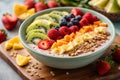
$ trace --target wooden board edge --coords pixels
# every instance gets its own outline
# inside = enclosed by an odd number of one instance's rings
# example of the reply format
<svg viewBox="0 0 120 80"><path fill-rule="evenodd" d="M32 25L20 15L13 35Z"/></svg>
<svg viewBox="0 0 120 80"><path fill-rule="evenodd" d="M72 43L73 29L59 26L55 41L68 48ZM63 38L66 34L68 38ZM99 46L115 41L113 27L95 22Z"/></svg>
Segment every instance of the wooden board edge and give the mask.
<svg viewBox="0 0 120 80"><path fill-rule="evenodd" d="M16 68L15 65L9 60L11 59L7 58L9 57L2 54L4 52L0 51L0 57L4 60L5 60L6 63L10 65L11 68L15 70L15 72L16 72L21 76L23 80L30 80L24 75L23 74L23 73L17 70L17 66ZM1 48L2 48L1 44L0 47Z"/></svg>

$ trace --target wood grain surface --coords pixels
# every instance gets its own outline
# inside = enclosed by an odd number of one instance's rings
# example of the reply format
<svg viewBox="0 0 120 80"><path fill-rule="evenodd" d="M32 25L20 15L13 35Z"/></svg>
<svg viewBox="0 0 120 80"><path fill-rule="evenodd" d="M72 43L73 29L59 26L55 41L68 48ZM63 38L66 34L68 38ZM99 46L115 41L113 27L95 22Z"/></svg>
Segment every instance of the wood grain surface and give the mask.
<svg viewBox="0 0 120 80"><path fill-rule="evenodd" d="M115 80L119 78L120 78L120 64L115 63L115 67L113 67L109 73L103 76L99 76L96 71L95 64L97 62L94 62L89 65L82 68L77 69L65 70L52 68L48 67L43 64L39 62L30 55L27 51L27 50L24 49L20 50L15 50L17 51L13 50L7 51L4 49L5 42L0 45L0 54L3 59L23 78L23 80ZM31 59L28 65L24 66L25 67L20 67L17 65L15 60L16 54L19 54L31 57ZM110 51L112 47L113 49L114 45L120 45L120 36L117 35L113 43L106 52L103 56L107 55L111 52ZM13 54L13 53L15 53L14 57Z"/></svg>

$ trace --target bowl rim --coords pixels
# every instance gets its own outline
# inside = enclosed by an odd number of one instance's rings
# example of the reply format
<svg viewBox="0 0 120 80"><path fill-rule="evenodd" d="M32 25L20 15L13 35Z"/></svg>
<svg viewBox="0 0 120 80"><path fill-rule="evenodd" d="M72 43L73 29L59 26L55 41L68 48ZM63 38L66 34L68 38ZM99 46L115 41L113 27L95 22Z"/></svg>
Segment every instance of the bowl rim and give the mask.
<svg viewBox="0 0 120 80"><path fill-rule="evenodd" d="M35 55L36 53L42 56L44 56L54 58L70 59L72 58L75 59L73 58L87 57L88 56L89 58L89 55L93 56L91 55L96 55L95 52L98 52L102 49L106 47L106 46L110 46L115 38L115 29L113 23L106 17L100 13L90 9L75 7L57 7L59 8L54 8L48 9L38 12L34 14L23 22L20 26L19 31L19 35L21 43L26 47L24 48L26 48L31 51L34 52ZM58 9L62 10L62 8L64 12L64 8L72 9L73 8L77 8L81 10L83 10L94 13L95 14L102 16L103 18L109 22L112 28L113 34L112 33L113 37L112 35L110 40L109 41L109 43L108 41L104 47L103 45L103 48L99 49L96 51L92 52L92 53L80 56L81 55L77 56L56 56L43 54L41 51L41 53L35 50L31 47L23 40L21 39L23 39L22 35L22 31L23 27L29 19L33 19L35 17L33 16L39 15L43 15L41 14L47 11L60 10Z"/></svg>

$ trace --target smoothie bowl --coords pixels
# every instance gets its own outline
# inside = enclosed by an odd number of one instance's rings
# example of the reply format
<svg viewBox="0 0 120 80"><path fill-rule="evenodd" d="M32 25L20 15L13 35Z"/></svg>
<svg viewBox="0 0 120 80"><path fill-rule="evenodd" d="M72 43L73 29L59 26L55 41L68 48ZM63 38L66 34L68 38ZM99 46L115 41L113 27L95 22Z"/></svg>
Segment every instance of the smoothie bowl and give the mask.
<svg viewBox="0 0 120 80"><path fill-rule="evenodd" d="M91 63L97 59L102 55L103 55L106 50L112 43L115 37L115 32L114 27L110 20L108 19L104 16L103 15L91 10L82 8L68 7L58 7L60 8L56 8L45 10L35 14L23 22L21 26L20 25L19 34L20 40L23 45L30 53L33 57L42 63L48 66L56 68L64 69L68 69L79 68L87 65Z"/></svg>

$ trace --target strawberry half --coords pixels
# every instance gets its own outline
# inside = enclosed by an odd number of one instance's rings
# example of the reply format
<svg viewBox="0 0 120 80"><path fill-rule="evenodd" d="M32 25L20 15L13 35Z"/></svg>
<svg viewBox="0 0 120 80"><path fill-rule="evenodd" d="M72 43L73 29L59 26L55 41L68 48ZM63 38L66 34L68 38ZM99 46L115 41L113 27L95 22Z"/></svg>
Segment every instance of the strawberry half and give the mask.
<svg viewBox="0 0 120 80"><path fill-rule="evenodd" d="M38 48L45 50L49 49L50 48L50 44L49 40L40 40L38 43Z"/></svg>
<svg viewBox="0 0 120 80"><path fill-rule="evenodd" d="M73 8L71 11L72 15L73 13L75 17L76 16L81 15L82 17L83 13L80 9L76 8Z"/></svg>
<svg viewBox="0 0 120 80"><path fill-rule="evenodd" d="M11 30L15 28L17 24L18 20L18 17L16 15L12 15L7 13L3 15L2 18L2 22L4 26L7 30Z"/></svg>
<svg viewBox="0 0 120 80"><path fill-rule="evenodd" d="M111 69L112 66L113 68L114 63L115 62L111 60L110 57L106 56L103 60L98 62L96 66L98 74L102 76L103 75L107 74Z"/></svg>
<svg viewBox="0 0 120 80"><path fill-rule="evenodd" d="M1 43L6 40L7 36L5 30L1 29L0 30L0 43Z"/></svg>

